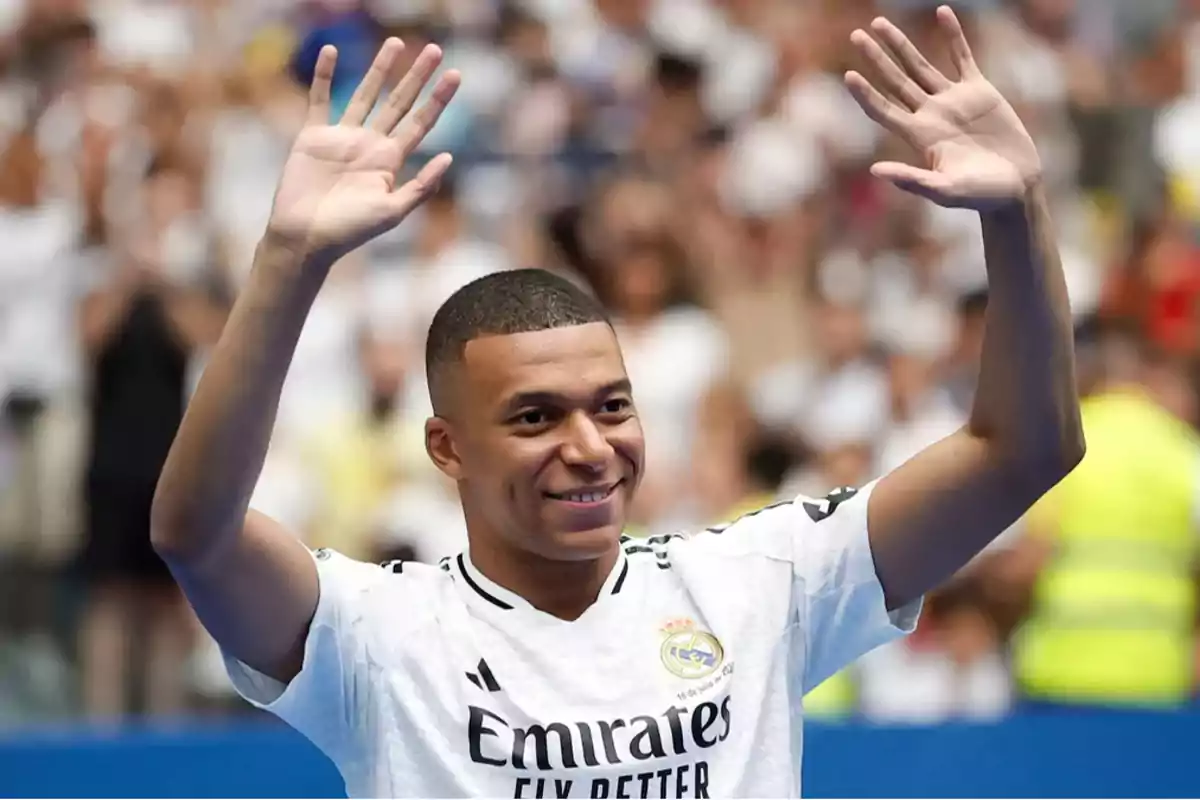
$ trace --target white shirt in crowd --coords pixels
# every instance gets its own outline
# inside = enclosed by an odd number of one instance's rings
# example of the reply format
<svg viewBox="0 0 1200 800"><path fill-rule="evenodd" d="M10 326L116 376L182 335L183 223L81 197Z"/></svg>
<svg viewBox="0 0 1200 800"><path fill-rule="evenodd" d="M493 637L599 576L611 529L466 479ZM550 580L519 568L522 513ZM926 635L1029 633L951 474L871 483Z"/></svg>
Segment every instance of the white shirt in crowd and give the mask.
<svg viewBox="0 0 1200 800"><path fill-rule="evenodd" d="M911 640L892 642L876 650L859 662L861 713L873 722L891 724L938 724L953 721L988 721L1000 718L1011 709L1013 690L1007 663L998 651L988 652L970 663L958 665L945 650L938 648L925 649L910 647Z"/></svg>
<svg viewBox="0 0 1200 800"><path fill-rule="evenodd" d="M725 332L707 311L687 306L671 309L659 315L642 329L634 331L618 321L616 326L629 376L637 391L637 406L646 434L647 472L679 475L687 470L687 463L692 459L701 405L706 395L728 368L728 342Z"/></svg>
<svg viewBox="0 0 1200 800"><path fill-rule="evenodd" d="M796 432L819 450L829 450L850 442L873 441L880 435L889 416L890 392L886 376L879 367L867 359L860 358L826 371L810 360L787 362L771 369L757 380L752 390L751 400L758 420L772 430Z"/></svg>
<svg viewBox="0 0 1200 800"><path fill-rule="evenodd" d="M847 489L815 502L801 498L744 517L719 531L623 540L620 556L594 605L571 623L541 612L480 574L465 552L436 566L411 563L378 567L352 561L328 550L315 553L322 588L300 674L286 687L227 656L229 675L243 697L279 716L314 742L339 768L351 797L794 797L800 795L803 693L861 655L914 629L921 601L888 614L867 539L867 506L874 483L856 493Z"/></svg>
<svg viewBox="0 0 1200 800"><path fill-rule="evenodd" d="M6 243L0 255L0 397L15 390L32 392L53 400L80 389L82 365L75 320L76 305L95 283L102 266L75 250L80 220L72 203L52 202L30 209L0 209L0 239Z"/></svg>

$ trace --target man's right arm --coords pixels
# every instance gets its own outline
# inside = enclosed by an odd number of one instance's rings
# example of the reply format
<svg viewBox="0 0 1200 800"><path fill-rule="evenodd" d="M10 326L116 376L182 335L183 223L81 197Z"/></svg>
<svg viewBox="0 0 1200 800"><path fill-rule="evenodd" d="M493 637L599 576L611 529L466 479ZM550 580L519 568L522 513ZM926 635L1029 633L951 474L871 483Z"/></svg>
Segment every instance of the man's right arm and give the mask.
<svg viewBox="0 0 1200 800"><path fill-rule="evenodd" d="M315 562L297 537L270 518L247 509L264 462L285 377L304 322L329 265L312 261L268 235L260 244L247 286L239 297L193 397L161 475L153 506L152 534L155 547L171 569L205 627L229 654L261 673L286 683L300 671L307 630L317 604L319 589Z"/></svg>
<svg viewBox="0 0 1200 800"><path fill-rule="evenodd" d="M337 55L333 47L322 47L314 72L307 121L293 145L277 187L268 231L258 248L249 281L236 302L188 408L161 475L154 500L151 523L153 541L203 623L227 654L267 677L290 684L305 665L305 649L322 590L315 561L301 542L277 523L247 509L264 462L285 377L307 315L327 273L337 259L397 225L432 193L451 164L449 153L435 156L409 181L397 185L396 177L452 98L461 78L453 69L440 76L427 102L410 115L412 106L441 63L441 48L428 44L394 88L379 102L404 46L398 39L387 39L337 123L330 121L331 86Z"/></svg>

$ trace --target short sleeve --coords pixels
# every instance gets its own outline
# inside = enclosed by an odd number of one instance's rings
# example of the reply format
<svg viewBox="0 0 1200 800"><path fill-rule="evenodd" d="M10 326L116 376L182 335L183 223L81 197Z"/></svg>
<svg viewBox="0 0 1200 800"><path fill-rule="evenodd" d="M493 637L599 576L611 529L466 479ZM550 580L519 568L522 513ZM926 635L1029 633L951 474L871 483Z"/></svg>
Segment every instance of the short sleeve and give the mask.
<svg viewBox="0 0 1200 800"><path fill-rule="evenodd" d="M796 518L794 541L794 602L802 617L806 648L803 688L806 692L866 653L915 629L922 605L919 599L902 608L889 612L875 566L868 536L867 506L876 483L872 482L861 489L838 489L819 501L800 497L792 504Z"/></svg>
<svg viewBox="0 0 1200 800"><path fill-rule="evenodd" d="M758 593L755 601L767 608L775 601L786 601L794 634L800 632L801 657L794 661L803 674L793 674L805 693L861 656L879 646L914 631L922 604L921 599L889 614L870 548L867 523L867 507L875 482L860 489L840 489L819 500L802 496L745 514L732 523L712 529L702 539L709 557L723 560L726 574L737 559L750 555L785 568L778 582L769 576L777 573L757 571L752 591Z"/></svg>
<svg viewBox="0 0 1200 800"><path fill-rule="evenodd" d="M364 652L362 624L364 599L369 588L386 577L386 571L375 565L354 561L330 550L318 550L313 555L318 569L320 597L306 640L303 665L299 674L286 685L249 667L226 653L222 653L227 672L237 693L253 706L270 712L304 735L343 769L356 728L355 712L369 701L369 674Z"/></svg>

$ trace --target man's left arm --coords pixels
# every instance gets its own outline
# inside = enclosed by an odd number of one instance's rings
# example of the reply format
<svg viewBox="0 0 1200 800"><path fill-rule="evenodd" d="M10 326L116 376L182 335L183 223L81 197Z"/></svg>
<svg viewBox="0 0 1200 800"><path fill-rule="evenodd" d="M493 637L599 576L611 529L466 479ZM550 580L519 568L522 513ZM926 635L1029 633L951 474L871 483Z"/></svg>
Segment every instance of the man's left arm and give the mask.
<svg viewBox="0 0 1200 800"><path fill-rule="evenodd" d="M944 6L937 11L959 76L951 80L931 66L895 26L877 19L871 28L897 54L898 66L867 33L858 30L852 39L868 59L891 98L886 98L857 73L847 74L848 86L868 115L911 143L929 164L928 170L895 163L875 164L873 173L938 204L979 211L984 239L989 295L981 368L973 408L965 428L934 444L880 480L869 498L867 526L871 552L889 610L909 604L961 568L1076 466L1085 453L1074 367L1072 318L1034 144L1012 108L978 70L954 13Z"/></svg>
<svg viewBox="0 0 1200 800"><path fill-rule="evenodd" d="M1035 186L1019 206L981 214L987 261L989 299L979 381L967 426L931 446L878 482L868 509L868 532L877 570L889 608L900 608L957 571L1023 514L1079 462L1084 450L1075 381L1071 316L1061 267L1049 230L1050 223L1041 189Z"/></svg>

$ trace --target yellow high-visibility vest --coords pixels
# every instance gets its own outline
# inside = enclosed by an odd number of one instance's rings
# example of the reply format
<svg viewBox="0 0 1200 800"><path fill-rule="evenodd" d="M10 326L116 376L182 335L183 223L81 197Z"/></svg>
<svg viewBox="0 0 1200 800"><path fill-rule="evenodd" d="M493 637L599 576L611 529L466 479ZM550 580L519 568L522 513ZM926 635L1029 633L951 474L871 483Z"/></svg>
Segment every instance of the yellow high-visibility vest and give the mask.
<svg viewBox="0 0 1200 800"><path fill-rule="evenodd" d="M809 718L827 720L846 720L856 712L858 700L858 687L852 667L846 667L807 692L803 699L805 715Z"/></svg>
<svg viewBox="0 0 1200 800"><path fill-rule="evenodd" d="M1053 702L1125 705L1168 706L1186 702L1193 688L1195 596L1192 571L1197 553L1197 535L1194 524L1200 466L1200 442L1194 431L1141 393L1120 390L1084 401L1082 412L1088 452L1079 466L1031 511L1031 523L1053 536L1053 554L1035 584L1031 616L1014 637L1014 671L1021 690L1030 698Z"/></svg>

